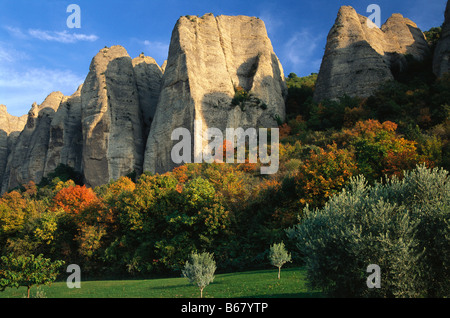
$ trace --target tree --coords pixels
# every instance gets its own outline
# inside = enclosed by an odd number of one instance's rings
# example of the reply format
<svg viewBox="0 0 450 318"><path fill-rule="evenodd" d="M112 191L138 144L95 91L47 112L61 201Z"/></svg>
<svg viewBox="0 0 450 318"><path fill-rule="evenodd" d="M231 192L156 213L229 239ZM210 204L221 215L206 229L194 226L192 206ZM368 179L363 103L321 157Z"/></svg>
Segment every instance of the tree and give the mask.
<svg viewBox="0 0 450 318"><path fill-rule="evenodd" d="M353 153L346 149L338 149L336 144L328 145L326 150L321 148L316 152L312 151L309 157L299 169L294 178L296 191L298 195L300 206L308 205L312 207L318 207L323 206L328 199L342 189L351 177L356 174L358 170Z"/></svg>
<svg viewBox="0 0 450 318"><path fill-rule="evenodd" d="M55 196L53 201L56 208L62 208L66 212L72 215L79 215L82 211L85 208L97 201L98 199L94 191L86 186L79 186L78 185L65 188L61 189Z"/></svg>
<svg viewBox="0 0 450 318"><path fill-rule="evenodd" d="M56 280L58 273L60 267L64 265L64 261L51 261L51 259L44 258L42 254L36 257L34 255L26 256L19 256L16 259L12 253L7 256L3 256L0 258L1 262L0 267L0 290L3 291L8 287L13 287L18 288L21 286L27 287L27 297L30 298L30 290L33 285L49 285Z"/></svg>
<svg viewBox="0 0 450 318"><path fill-rule="evenodd" d="M291 254L287 251L285 247L284 242L280 242L282 243L277 243L273 244L270 248L269 254L269 258L272 265L278 267L278 279L280 279L281 268L285 263L290 262L291 262Z"/></svg>
<svg viewBox="0 0 450 318"><path fill-rule="evenodd" d="M384 182L377 182L370 186L363 176L352 179L348 187L339 194L331 198L323 208L312 210L306 207L301 223L288 230L288 236L296 240L298 248L305 260L308 280L312 288L321 289L330 296L345 297L428 297L434 298L448 297L450 293L450 243L450 184L448 180L448 172L442 169L429 169L422 165L411 171L406 171L402 180L395 176ZM367 289L366 280L367 276L366 269L369 264L377 264L381 269L381 289Z"/></svg>
<svg viewBox="0 0 450 318"><path fill-rule="evenodd" d="M183 276L187 278L191 283L197 285L200 290L200 297L203 298L203 289L211 283L214 279L214 275L216 268L216 264L213 258L213 254L207 253L206 252L201 254L195 253L191 253L191 262L187 261L184 268L182 271Z"/></svg>
<svg viewBox="0 0 450 318"><path fill-rule="evenodd" d="M17 191L12 191L12 192L4 194L2 198L0 198L0 237L2 233L3 234L12 235L12 233L19 231L24 224L26 217L26 211L27 203L21 194Z"/></svg>

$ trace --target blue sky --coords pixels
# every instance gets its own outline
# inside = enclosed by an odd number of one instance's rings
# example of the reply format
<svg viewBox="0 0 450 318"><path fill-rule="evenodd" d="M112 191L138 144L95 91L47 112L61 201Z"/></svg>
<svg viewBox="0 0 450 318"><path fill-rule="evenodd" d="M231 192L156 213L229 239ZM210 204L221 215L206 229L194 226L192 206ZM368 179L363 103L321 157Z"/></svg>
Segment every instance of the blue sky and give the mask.
<svg viewBox="0 0 450 318"><path fill-rule="evenodd" d="M9 114L19 116L27 113L33 102L41 103L51 91L59 91L70 96L84 80L89 70L89 64L98 51L106 46L123 45L132 58L142 53L154 57L160 65L167 57L172 30L178 18L185 15L202 15L210 12L216 15L244 15L255 16L264 20L275 51L282 63L286 75L293 72L300 76L308 75L313 72L318 72L325 47L327 35L341 5L352 5L360 14L368 16L367 8L371 3L380 5L382 24L393 13L400 13L414 21L424 31L443 23L446 0L344 0L289 0L277 1L229 0L225 1L197 0L184 1L180 0L111 0L107 1L87 0L0 0L0 104L7 105ZM77 4L81 9L81 28L69 29L66 22L69 15L66 8L71 4Z"/></svg>

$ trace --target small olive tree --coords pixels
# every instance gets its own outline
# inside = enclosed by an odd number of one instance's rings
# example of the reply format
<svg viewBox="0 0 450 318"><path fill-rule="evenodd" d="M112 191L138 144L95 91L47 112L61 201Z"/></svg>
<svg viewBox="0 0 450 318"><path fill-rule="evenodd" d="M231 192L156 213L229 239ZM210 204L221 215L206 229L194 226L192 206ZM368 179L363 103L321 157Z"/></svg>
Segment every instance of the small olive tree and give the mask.
<svg viewBox="0 0 450 318"><path fill-rule="evenodd" d="M51 259L44 258L42 254L36 257L35 255L14 257L13 253L6 256L2 256L0 259L0 291L4 291L6 288L11 287L19 288L21 286L27 287L27 297L30 298L30 290L32 286L46 285L50 285L56 280L60 267L64 265L64 261L51 261Z"/></svg>
<svg viewBox="0 0 450 318"><path fill-rule="evenodd" d="M216 268L216 264L214 260L213 255L209 253L202 253L200 254L196 253L192 253L190 257L190 261L191 262L187 261L183 270L182 271L183 276L187 278L191 283L198 286L200 290L200 297L203 298L203 289L211 283L214 279L214 275Z"/></svg>
<svg viewBox="0 0 450 318"><path fill-rule="evenodd" d="M269 252L269 258L272 265L278 267L278 279L280 279L281 269L281 268L285 263L290 262L292 261L291 255L286 249L283 241L280 243L276 243L271 246Z"/></svg>

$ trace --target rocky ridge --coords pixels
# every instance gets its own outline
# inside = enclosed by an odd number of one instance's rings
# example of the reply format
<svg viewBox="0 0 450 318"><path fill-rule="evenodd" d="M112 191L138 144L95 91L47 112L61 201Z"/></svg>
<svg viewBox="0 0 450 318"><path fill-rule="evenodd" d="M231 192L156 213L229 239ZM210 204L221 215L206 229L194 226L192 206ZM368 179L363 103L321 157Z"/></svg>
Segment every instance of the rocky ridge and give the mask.
<svg viewBox="0 0 450 318"><path fill-rule="evenodd" d="M285 117L285 99L287 92L282 66L274 52L263 21L255 17L239 16L216 16L208 13L202 17L186 16L180 18L173 29L168 58L161 67L153 59L142 54L132 60L124 47L116 46L102 49L92 60L86 80L71 97L54 91L39 105L34 102L28 115L17 118L8 114L5 106L0 105L0 178L2 192L31 181L38 182L61 164L68 165L82 174L87 186L97 186L131 173L139 174L144 171L162 173L170 170L177 165L171 160L171 150L176 141L171 140L172 130L182 127L187 128L193 137L192 145L198 144L203 148L207 142L200 136L207 128L217 128L223 132L227 128L263 128L276 127ZM383 81L394 79L394 73L407 65L409 55L419 60L425 58L430 54L428 45L421 30L410 20L398 14L392 15L380 29L350 7L343 6L327 38L327 44L316 87L315 101L344 95L368 97ZM435 52L434 69L438 77L449 70L449 6L447 5L443 36ZM238 92L245 92L245 99L236 100ZM199 148L193 147L191 157L195 156Z"/></svg>
<svg viewBox="0 0 450 318"><path fill-rule="evenodd" d="M173 31L167 63L164 74L160 98L146 148L144 167L146 171L161 173L172 169L176 164L171 161L171 149L175 142L171 142L171 133L176 128L182 127L190 130L194 145L201 145L196 150L192 148L192 154L205 146L206 141L199 137L206 129L213 127L225 132L225 128L277 127L277 116L283 121L285 114L285 98L287 91L282 67L274 52L263 21L257 18L244 16L221 16L215 17L211 14L207 14L202 17L192 16L180 17ZM237 89L246 90L251 98L239 105L233 105L232 101ZM194 122L200 123L201 131L194 132Z"/></svg>
<svg viewBox="0 0 450 318"><path fill-rule="evenodd" d="M370 96L383 82L394 79L394 72L403 70L407 64L407 54L418 60L422 60L428 56L430 52L427 42L422 32L415 23L399 14L393 14L380 29L366 17L358 14L352 7L344 6L339 11L337 18L328 35L325 52L318 77L314 99L318 101L325 99L335 99L344 95L364 97Z"/></svg>
<svg viewBox="0 0 450 318"><path fill-rule="evenodd" d="M192 128L196 119L204 121L206 127L216 127L223 130L227 127L276 127L278 118L284 119L284 100L287 91L281 64L274 53L263 22L259 19L250 17L232 17L207 15L201 18L191 16L181 17L174 28L168 60L160 67L153 58L141 54L133 60L122 46L105 47L93 58L85 81L72 96L65 96L59 92L52 92L41 105L34 103L28 115L19 120L7 115L5 107L0 108L0 120L4 133L0 138L0 170L2 193L30 181L37 183L61 164L68 165L83 175L85 183L89 186L97 186L131 173L141 174L144 170L164 172L174 168L167 151L172 143L170 136L171 130L178 126ZM251 97L239 106L231 104L237 87L241 87L250 93ZM156 161L164 163L156 168ZM10 126L14 119L19 123Z"/></svg>

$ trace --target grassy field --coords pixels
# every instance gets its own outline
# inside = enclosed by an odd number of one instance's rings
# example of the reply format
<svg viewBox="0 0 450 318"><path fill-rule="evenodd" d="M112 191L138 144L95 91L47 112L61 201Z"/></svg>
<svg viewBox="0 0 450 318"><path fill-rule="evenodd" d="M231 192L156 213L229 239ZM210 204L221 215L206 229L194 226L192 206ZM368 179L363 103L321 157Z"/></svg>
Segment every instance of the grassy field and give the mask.
<svg viewBox="0 0 450 318"><path fill-rule="evenodd" d="M306 286L306 271L302 268L286 268L281 271L281 280L277 280L277 269L215 275L215 281L205 288L203 294L204 298L291 298L322 297L321 293L308 290ZM198 298L200 294L198 288L190 284L186 278L174 278L143 280L81 281L81 289L69 289L64 282L57 282L49 286L42 286L38 288L44 292L47 298ZM26 294L26 287L17 289L8 289L0 293L0 298L23 298ZM32 296L36 294L37 288L33 287L31 291Z"/></svg>

